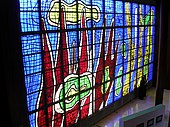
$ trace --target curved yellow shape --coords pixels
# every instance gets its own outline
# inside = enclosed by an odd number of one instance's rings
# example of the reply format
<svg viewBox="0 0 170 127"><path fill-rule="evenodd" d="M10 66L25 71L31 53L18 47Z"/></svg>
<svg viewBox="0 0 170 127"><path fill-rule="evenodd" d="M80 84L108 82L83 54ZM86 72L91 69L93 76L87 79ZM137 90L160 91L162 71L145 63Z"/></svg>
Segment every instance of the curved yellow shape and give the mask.
<svg viewBox="0 0 170 127"><path fill-rule="evenodd" d="M86 15L86 20L91 19L91 17L94 21L98 22L100 18L99 7L97 6L92 6L92 9L90 5L85 5L83 2L79 1L78 2L78 10L77 9L76 1L72 2L74 3L69 4L64 1L61 1L61 8L64 8L65 14L65 19L68 25L69 24L75 24L80 22L81 20L83 10L84 11ZM59 20L59 7L60 5L58 0L53 0L55 1L52 1L49 11L47 15L48 21L50 25L58 26ZM91 12L93 12L92 18L91 16ZM77 14L77 10L78 12ZM78 21L76 20L78 19ZM78 15L78 18L77 17Z"/></svg>

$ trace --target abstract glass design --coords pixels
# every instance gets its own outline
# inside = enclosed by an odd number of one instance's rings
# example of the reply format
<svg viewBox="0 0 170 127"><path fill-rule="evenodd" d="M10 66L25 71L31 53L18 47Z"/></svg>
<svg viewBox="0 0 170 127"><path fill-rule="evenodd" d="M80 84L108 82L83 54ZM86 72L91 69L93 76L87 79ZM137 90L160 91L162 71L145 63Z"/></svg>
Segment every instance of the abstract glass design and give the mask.
<svg viewBox="0 0 170 127"><path fill-rule="evenodd" d="M153 73L155 35L156 9L154 5L125 2L113 0L112 1L108 0L81 0L77 1L73 0L20 0L20 13L21 31L22 51L24 67L25 80L25 84L27 92L27 102L31 127L60 127L64 126L68 127L75 124L79 121L92 115L130 93L131 92L140 85L141 76L146 74L148 81L151 81Z"/></svg>

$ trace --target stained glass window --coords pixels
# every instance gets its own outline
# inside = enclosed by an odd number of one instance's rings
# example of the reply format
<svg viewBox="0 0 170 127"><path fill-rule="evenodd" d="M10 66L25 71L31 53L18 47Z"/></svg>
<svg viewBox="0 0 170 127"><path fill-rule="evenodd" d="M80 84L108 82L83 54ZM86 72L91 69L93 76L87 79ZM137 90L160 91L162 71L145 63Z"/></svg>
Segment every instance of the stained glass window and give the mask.
<svg viewBox="0 0 170 127"><path fill-rule="evenodd" d="M140 82L142 75L146 75L148 81L152 81L153 74L155 39L156 13L156 9L154 4L145 4L128 2L124 2L120 0L78 0L19 0L20 6L21 37L22 45L22 53L24 68L25 83L27 94L27 102L31 127L60 127L64 126L68 127L75 124L79 121L93 115L97 112L119 100L121 98L133 92L136 88L140 86Z"/></svg>

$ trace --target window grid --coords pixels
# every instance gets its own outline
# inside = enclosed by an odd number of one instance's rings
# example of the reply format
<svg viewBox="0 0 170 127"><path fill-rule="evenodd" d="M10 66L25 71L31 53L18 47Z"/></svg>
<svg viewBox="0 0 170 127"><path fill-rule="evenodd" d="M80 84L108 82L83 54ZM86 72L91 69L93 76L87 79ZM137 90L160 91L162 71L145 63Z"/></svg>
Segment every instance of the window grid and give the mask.
<svg viewBox="0 0 170 127"><path fill-rule="evenodd" d="M37 126L51 126L52 124L57 127L60 126L70 126L77 123L77 119L84 119L92 115L135 90L136 87L139 87L142 74L143 75L147 75L148 80L151 81L154 61L153 56L154 56L155 34L156 21L155 2L141 2L137 1L135 4L133 0L121 1L123 0L108 1L103 0L100 4L97 0L83 1L72 1L74 2L60 0L57 2L51 1L41 2L40 0L27 4L26 0L20 0L21 32L25 78L25 82L27 91L27 101L30 117L30 123L32 127Z"/></svg>

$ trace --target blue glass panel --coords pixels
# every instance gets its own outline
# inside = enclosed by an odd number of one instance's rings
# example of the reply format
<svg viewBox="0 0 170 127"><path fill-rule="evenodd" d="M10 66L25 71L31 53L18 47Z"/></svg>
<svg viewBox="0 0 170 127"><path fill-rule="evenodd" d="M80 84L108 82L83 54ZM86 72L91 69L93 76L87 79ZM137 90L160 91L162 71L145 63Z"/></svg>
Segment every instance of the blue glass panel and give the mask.
<svg viewBox="0 0 170 127"><path fill-rule="evenodd" d="M118 52L116 65L118 65L122 63L123 61L123 54L120 52L119 54Z"/></svg>
<svg viewBox="0 0 170 127"><path fill-rule="evenodd" d="M109 97L107 101L107 105L109 105L113 103L114 101L114 89L112 87L112 91L109 93ZM113 84L113 86L114 86L114 85Z"/></svg>
<svg viewBox="0 0 170 127"><path fill-rule="evenodd" d="M38 12L20 12L20 17L21 27L21 31L24 32L36 31L40 30L39 27L39 17Z"/></svg>
<svg viewBox="0 0 170 127"><path fill-rule="evenodd" d="M126 62L130 60L130 50L126 51L124 53L124 62Z"/></svg>
<svg viewBox="0 0 170 127"><path fill-rule="evenodd" d="M151 57L149 61L150 63L154 61L154 53L153 53L149 55L151 56Z"/></svg>
<svg viewBox="0 0 170 127"><path fill-rule="evenodd" d="M108 13L114 13L114 1L109 0L105 0L105 12Z"/></svg>
<svg viewBox="0 0 170 127"><path fill-rule="evenodd" d="M132 27L132 49L135 48L137 48L139 39L138 36L138 28L136 27Z"/></svg>
<svg viewBox="0 0 170 127"><path fill-rule="evenodd" d="M129 72L130 70L130 60L129 62L125 62L124 65L123 72L124 74Z"/></svg>
<svg viewBox="0 0 170 127"><path fill-rule="evenodd" d="M132 39L125 39L123 45L121 45L125 47L123 47L124 49L124 51L129 51L131 48L131 44L130 46L131 40Z"/></svg>
<svg viewBox="0 0 170 127"><path fill-rule="evenodd" d="M22 51L23 55L29 55L39 53L41 52L41 48L40 37L39 35L25 35L27 36L23 36L21 37L22 45Z"/></svg>
<svg viewBox="0 0 170 127"><path fill-rule="evenodd" d="M155 26L152 26L152 35L153 35L154 35L154 36L152 36L154 38L152 40L154 41L152 42L153 44L155 39Z"/></svg>
<svg viewBox="0 0 170 127"><path fill-rule="evenodd" d="M149 72L148 79L148 81L151 81L153 77L153 72L151 72L153 71Z"/></svg>
<svg viewBox="0 0 170 127"><path fill-rule="evenodd" d="M29 115L30 122L30 126L32 127L36 127L35 123L36 125L35 120L35 113Z"/></svg>
<svg viewBox="0 0 170 127"><path fill-rule="evenodd" d="M138 9L138 4L134 3L132 3L132 17L131 15L132 21L132 25L138 25L139 20Z"/></svg>
<svg viewBox="0 0 170 127"><path fill-rule="evenodd" d="M131 93L134 89L136 84L136 70L135 70L131 72L130 85L130 91Z"/></svg>
<svg viewBox="0 0 170 127"><path fill-rule="evenodd" d="M132 50L134 54L133 56L133 54L131 55L131 59L137 59L138 55L138 49L134 49Z"/></svg>
<svg viewBox="0 0 170 127"><path fill-rule="evenodd" d="M138 4L136 3L132 3L132 14L138 14Z"/></svg>
<svg viewBox="0 0 170 127"><path fill-rule="evenodd" d="M151 8L153 11L153 15L156 15L156 7L155 6L151 6Z"/></svg>
<svg viewBox="0 0 170 127"><path fill-rule="evenodd" d="M123 65L121 63L120 65L116 65L115 72L115 77L121 76L123 73Z"/></svg>
<svg viewBox="0 0 170 127"><path fill-rule="evenodd" d="M115 13L123 13L123 2L121 1L115 1Z"/></svg>
<svg viewBox="0 0 170 127"><path fill-rule="evenodd" d="M124 22L123 18L123 14L115 14L115 26L122 26L123 24L123 20Z"/></svg>
<svg viewBox="0 0 170 127"><path fill-rule="evenodd" d="M33 93L29 95L27 95L27 100L28 110L29 112L35 110L36 109L36 105L38 96L38 92L34 93Z"/></svg>
<svg viewBox="0 0 170 127"><path fill-rule="evenodd" d="M130 34L128 34L128 29L129 27L125 28L124 29L124 39L128 39Z"/></svg>
<svg viewBox="0 0 170 127"><path fill-rule="evenodd" d="M137 61L138 63L137 59L133 59L135 60L131 60L131 65L132 65L134 66L130 68L133 68L131 70L137 69Z"/></svg>
<svg viewBox="0 0 170 127"><path fill-rule="evenodd" d="M154 51L155 49L154 50L155 46L154 43L152 46L152 52L154 55Z"/></svg>
<svg viewBox="0 0 170 127"><path fill-rule="evenodd" d="M115 26L115 18L113 18L114 16L114 14L107 14L106 18L107 17L106 21L107 19L106 26L112 26L112 24L113 22Z"/></svg>
<svg viewBox="0 0 170 127"><path fill-rule="evenodd" d="M20 3L19 7L20 5L20 11L38 11L38 0L19 0L19 5Z"/></svg>
<svg viewBox="0 0 170 127"><path fill-rule="evenodd" d="M150 39L150 34L149 29L151 28L147 27L145 29L145 39L143 47L144 46L145 46L149 45L149 40L150 42L149 37Z"/></svg>
<svg viewBox="0 0 170 127"><path fill-rule="evenodd" d="M150 14L150 9L151 9L150 5L145 5L145 15Z"/></svg>
<svg viewBox="0 0 170 127"><path fill-rule="evenodd" d="M115 47L118 43L118 52L122 52L122 47L121 46L123 42L123 29L121 28L115 28Z"/></svg>
<svg viewBox="0 0 170 127"><path fill-rule="evenodd" d="M149 65L149 70L148 81L152 80L153 74L153 63L152 63L150 64Z"/></svg>

